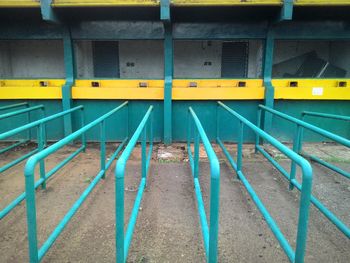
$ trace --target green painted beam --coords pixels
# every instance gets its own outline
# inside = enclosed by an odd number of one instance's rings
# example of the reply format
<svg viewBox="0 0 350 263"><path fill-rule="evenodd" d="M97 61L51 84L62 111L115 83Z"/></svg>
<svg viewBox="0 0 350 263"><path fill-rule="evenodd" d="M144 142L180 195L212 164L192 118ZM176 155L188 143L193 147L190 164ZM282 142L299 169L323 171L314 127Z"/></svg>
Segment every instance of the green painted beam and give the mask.
<svg viewBox="0 0 350 263"><path fill-rule="evenodd" d="M74 85L75 79L74 53L73 41L72 41L69 27L63 27L63 34L64 56L64 61L66 77L66 81L62 88L62 104L63 110L69 110L72 106L72 86ZM72 130L72 119L70 115L66 115L64 118L64 136L71 134Z"/></svg>

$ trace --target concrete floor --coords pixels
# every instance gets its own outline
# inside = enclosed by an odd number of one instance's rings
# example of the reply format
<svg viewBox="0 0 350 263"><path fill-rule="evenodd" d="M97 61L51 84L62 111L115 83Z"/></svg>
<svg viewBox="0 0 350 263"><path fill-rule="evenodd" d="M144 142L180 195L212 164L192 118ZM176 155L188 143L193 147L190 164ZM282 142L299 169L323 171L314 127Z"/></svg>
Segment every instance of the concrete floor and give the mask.
<svg viewBox="0 0 350 263"><path fill-rule="evenodd" d="M206 262L193 184L183 145L168 147L157 145L150 170L147 188L144 195L132 242L129 253L128 262ZM226 164L220 151L216 149L221 162L219 262L288 262L287 258L243 186L230 167ZM114 165L107 173L107 178L99 183L44 258L43 262L115 262ZM38 238L41 245L60 220L96 174L99 166L99 151L97 145L89 145L87 152L81 154L48 181L47 190L37 190ZM294 248L295 242L299 194L296 190L289 192L287 181L260 155L254 155L251 145L246 145L244 155L244 173ZM315 208L311 206L306 262L349 262L350 254L350 241ZM350 181L318 165L314 165L314 194L350 226ZM25 203L23 203L0 222L0 262L28 262ZM3 173L0 177L0 210L22 190L24 185L23 174L23 163ZM129 217L140 176L139 150L137 147L128 164L125 188L126 223ZM204 199L208 214L209 182L209 165L205 159L205 154L201 150L200 176ZM50 157L47 161L47 167L52 167L76 148L70 146ZM21 148L6 155L0 159L0 165L28 150L27 148ZM346 161L337 164L349 170L350 166ZM288 160L281 159L280 163L286 167L290 166ZM108 148L110 152L116 145L110 144ZM233 151L235 147L229 146Z"/></svg>

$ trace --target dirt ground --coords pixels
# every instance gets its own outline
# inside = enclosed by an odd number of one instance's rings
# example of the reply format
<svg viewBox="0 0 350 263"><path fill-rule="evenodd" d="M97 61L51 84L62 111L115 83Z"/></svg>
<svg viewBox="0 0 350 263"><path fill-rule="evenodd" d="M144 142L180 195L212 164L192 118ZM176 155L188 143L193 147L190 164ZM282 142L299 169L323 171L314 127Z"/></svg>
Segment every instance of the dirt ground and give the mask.
<svg viewBox="0 0 350 263"><path fill-rule="evenodd" d="M195 195L185 146L180 144L169 147L155 145L153 159L150 168L147 187L142 202L129 253L128 262L205 262L205 255ZM288 262L287 258L245 189L225 160L221 152L215 147L221 162L220 207L219 262ZM99 183L45 256L42 262L115 262L115 214L114 163L107 173L106 178ZM82 153L52 177L47 184L47 190L39 189L36 193L39 246L45 240L99 170L99 149L97 144L89 144L86 153ZM244 145L244 173L293 247L295 247L296 230L299 202L299 194L297 190L289 191L287 181L260 155L255 155L251 145ZM350 241L314 207L311 205L308 241L305 262L350 262ZM314 172L313 194L317 197L350 227L350 181L321 166L313 164ZM25 201L0 221L0 262L28 262L28 253ZM2 209L24 189L23 162L0 175L0 209ZM140 149L136 148L128 164L125 185L125 222L127 222L132 207L140 177ZM204 152L201 148L200 180L207 213L208 209L210 173ZM46 162L47 171L78 147L69 146L49 157ZM29 145L0 156L0 166L28 151L33 146ZM337 157L336 164L350 171L349 161ZM305 150L312 151L322 148L324 152L339 152L338 149L325 150L326 145L318 145ZM289 170L289 161L278 157L280 163ZM118 146L114 143L108 145L109 153ZM236 147L229 145L230 149L234 152Z"/></svg>

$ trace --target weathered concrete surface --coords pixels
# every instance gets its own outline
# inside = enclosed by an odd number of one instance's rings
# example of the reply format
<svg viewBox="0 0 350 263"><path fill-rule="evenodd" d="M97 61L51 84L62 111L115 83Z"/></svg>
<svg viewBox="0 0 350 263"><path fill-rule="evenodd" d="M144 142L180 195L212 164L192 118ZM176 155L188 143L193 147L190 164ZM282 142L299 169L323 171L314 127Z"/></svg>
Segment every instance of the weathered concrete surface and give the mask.
<svg viewBox="0 0 350 263"><path fill-rule="evenodd" d="M164 155L170 148L156 146L148 181L129 253L128 262L205 262L205 255L192 180L186 154L183 145L172 145L176 149L175 158L161 161L156 158L159 147ZM221 161L219 262L288 262L287 258L244 188L231 169L225 162L219 150L215 147ZM44 258L43 262L115 262L114 165L109 171L105 180L100 182ZM40 244L44 241L98 171L99 163L99 152L97 146L90 146L87 152L83 153L54 176L48 183L47 190L37 190L38 226L38 233ZM288 184L268 162L263 159L261 155L254 155L252 145L245 145L244 172L260 197L294 247L295 243L299 194L296 190L288 191ZM341 234L319 211L312 206L311 210L306 262L348 262L350 255L350 241ZM314 165L314 194L318 197L350 226L350 185L348 181L324 168ZM27 262L27 235L24 203L0 222L0 246L1 262ZM23 188L23 163L2 174L0 178L1 208ZM129 217L140 176L139 149L137 147L128 164L125 188L126 223ZM205 154L202 153L200 172L203 194L208 214L209 182L209 165L205 160ZM75 148L69 147L49 158L46 166L51 167ZM21 153L14 152L0 160L1 164ZM287 168L290 163L286 160L280 160L281 164ZM339 164L345 169L350 169L350 165L343 162ZM109 145L110 152L116 145ZM235 150L233 145L229 145L229 149Z"/></svg>

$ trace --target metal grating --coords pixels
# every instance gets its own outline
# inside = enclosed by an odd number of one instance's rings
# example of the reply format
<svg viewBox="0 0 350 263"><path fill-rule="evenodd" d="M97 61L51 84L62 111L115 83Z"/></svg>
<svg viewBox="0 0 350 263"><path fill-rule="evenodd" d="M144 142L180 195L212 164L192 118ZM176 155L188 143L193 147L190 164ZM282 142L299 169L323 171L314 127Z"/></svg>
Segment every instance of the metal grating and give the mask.
<svg viewBox="0 0 350 263"><path fill-rule="evenodd" d="M248 56L249 46L248 42L224 42L222 46L221 74L221 78L246 78L248 69Z"/></svg>

